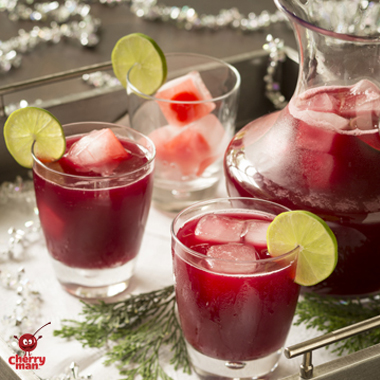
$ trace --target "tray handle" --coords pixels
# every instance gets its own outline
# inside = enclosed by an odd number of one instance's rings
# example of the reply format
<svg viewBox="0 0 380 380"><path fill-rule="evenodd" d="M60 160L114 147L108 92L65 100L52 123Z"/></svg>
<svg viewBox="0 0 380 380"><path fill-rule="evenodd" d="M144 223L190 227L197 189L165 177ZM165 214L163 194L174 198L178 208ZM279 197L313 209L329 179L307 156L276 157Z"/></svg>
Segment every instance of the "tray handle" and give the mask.
<svg viewBox="0 0 380 380"><path fill-rule="evenodd" d="M376 316L374 317L357 323L309 340L285 348L284 351L285 356L289 359L302 355L304 355L303 360L300 366L300 379L312 379L313 375L312 352L314 350L337 342L380 326L380 316Z"/></svg>

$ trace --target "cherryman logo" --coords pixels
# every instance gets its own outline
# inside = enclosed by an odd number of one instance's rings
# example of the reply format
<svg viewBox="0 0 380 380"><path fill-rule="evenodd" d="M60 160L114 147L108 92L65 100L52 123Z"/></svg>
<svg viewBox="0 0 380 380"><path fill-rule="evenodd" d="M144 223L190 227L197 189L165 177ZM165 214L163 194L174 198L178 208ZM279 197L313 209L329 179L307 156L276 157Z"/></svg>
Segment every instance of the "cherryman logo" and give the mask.
<svg viewBox="0 0 380 380"><path fill-rule="evenodd" d="M13 356L9 357L8 361L10 365L15 365L16 370L33 370L38 369L46 363L46 357L42 356L32 356L31 351L34 351L37 346L38 340L42 338L41 334L37 339L35 336L37 332L47 325L51 324L51 321L37 330L33 335L28 333L24 334L19 338L16 336L13 337L18 340L19 348L24 351L24 355L20 356L17 354Z"/></svg>
<svg viewBox="0 0 380 380"><path fill-rule="evenodd" d="M47 357L35 356L20 356L16 354L15 356L11 356L8 360L9 364L14 365L15 365L16 370L38 370L41 366L45 364L46 358Z"/></svg>

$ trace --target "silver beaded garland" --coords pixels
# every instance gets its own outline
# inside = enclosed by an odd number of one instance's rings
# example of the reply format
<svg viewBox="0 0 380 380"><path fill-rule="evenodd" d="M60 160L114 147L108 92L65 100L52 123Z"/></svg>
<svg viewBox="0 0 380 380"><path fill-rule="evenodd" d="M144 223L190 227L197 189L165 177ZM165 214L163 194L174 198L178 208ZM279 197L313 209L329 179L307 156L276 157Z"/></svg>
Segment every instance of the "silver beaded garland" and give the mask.
<svg viewBox="0 0 380 380"><path fill-rule="evenodd" d="M6 248L0 248L0 264L9 261L21 261L25 259L26 249L32 242L39 238L39 233L40 227L37 218L36 219L25 221L23 229L10 226L7 231L9 236L8 242ZM18 176L14 182L3 182L0 186L0 206L12 202L17 203L19 207L24 204L25 212L37 214L38 213L35 202L33 182L30 180L24 180Z"/></svg>
<svg viewBox="0 0 380 380"><path fill-rule="evenodd" d="M18 67L21 65L22 55L32 51L41 43L48 43L57 44L63 39L71 39L79 41L81 46L91 47L97 45L99 41L98 30L101 23L99 19L93 18L90 14L91 7L78 0L67 0L62 6L56 1L44 3L36 3L32 0L24 4L19 0L0 0L0 12L7 12L8 16L11 21L25 20L30 20L34 22L47 24L49 26L34 26L30 32L20 29L17 36L5 41L0 41L0 72L8 72L13 67ZM69 21L74 18L79 18L74 20Z"/></svg>
<svg viewBox="0 0 380 380"><path fill-rule="evenodd" d="M0 273L0 287L17 295L15 306L10 313L3 316L1 325L3 337L8 337L9 344L16 350L18 350L18 345L12 335L20 336L22 332L29 331L35 328L40 317L40 312L42 299L40 294L33 286L29 279L26 277L24 268L20 268L16 273L13 273L5 267L4 263L11 262L19 262L25 259L27 247L39 237L39 224L34 220L28 220L24 225L23 229L10 226L7 232L9 236L7 247L0 251L0 262L2 263ZM0 187L0 205L11 204L24 205L28 212L36 210L33 184L31 180L24 180L18 176L14 182L3 182Z"/></svg>
<svg viewBox="0 0 380 380"><path fill-rule="evenodd" d="M15 271L8 270L4 264L8 262L17 262L22 261L25 257L25 253L30 244L40 237L40 225L34 220L29 220L24 225L24 229L17 229L11 226L8 231L9 236L8 246L5 250L0 252L0 262L2 263L0 271L0 287L5 292L10 292L10 297L15 298L14 307L1 316L0 331L1 335L17 355L23 356L24 352L20 349L17 341L13 335L20 336L26 332L35 331L41 322L41 309L43 302L42 294L36 289L31 281L26 275L26 270L22 267ZM32 209L36 210L35 205L34 189L32 180L24 180L18 176L14 182L3 182L0 187L0 206L11 203L25 204L28 210ZM92 374L81 375L79 371L79 366L73 361L65 371L50 378L40 380L88 380L92 379Z"/></svg>
<svg viewBox="0 0 380 380"><path fill-rule="evenodd" d="M278 65L286 59L286 54L284 48L284 41L278 38L273 38L273 36L269 34L266 38L266 42L263 46L263 49L269 53L269 62L267 68L267 74L263 77L265 84L266 82L265 93L266 97L271 101L276 109L280 109L284 108L287 104L285 97L280 90L280 84L274 79Z"/></svg>
<svg viewBox="0 0 380 380"><path fill-rule="evenodd" d="M41 311L42 299L41 294L36 290L30 280L26 277L24 268L20 268L15 274L10 271L2 268L0 272L0 286L8 291L15 292L17 296L14 309L2 316L1 331L1 335L5 338L9 345L13 348L15 352L19 352L18 342L14 339L14 335L20 336L27 331L35 330L37 325L41 318L40 309Z"/></svg>
<svg viewBox="0 0 380 380"><path fill-rule="evenodd" d="M6 72L21 65L22 54L33 51L40 43L49 43L56 44L65 39L73 39L79 41L81 46L90 47L96 46L99 41L98 30L102 21L91 16L91 6L81 0L66 0L62 5L56 1L39 3L34 0L0 0L0 12L6 12L11 21L30 20L36 23L44 23L45 26L35 26L28 32L22 29L19 30L18 36L12 38L7 41L0 41L0 72ZM195 9L187 6L180 7L158 4L156 0L97 0L102 4L110 6L120 4L130 5L130 11L139 18L151 21L171 22L187 30L204 29L217 30L228 27L246 32L253 32L267 27L274 23L285 20L284 15L278 11L272 14L267 11L263 11L258 15L250 13L246 16L239 12L238 8L224 9L220 10L218 14L214 15L199 14Z"/></svg>
<svg viewBox="0 0 380 380"><path fill-rule="evenodd" d="M245 16L235 7L228 9L221 9L218 14L214 15L200 14L193 8L187 6L179 7L173 6L169 7L162 4L158 4L156 0L132 0L130 9L132 13L141 18L152 21L170 22L174 23L179 27L187 30L200 29L206 29L217 30L228 27L235 29L239 29L245 32L253 32L267 27L274 23L281 21L285 21L285 17L279 10L272 14L264 10L258 15L252 12ZM116 2L118 0L110 0Z"/></svg>

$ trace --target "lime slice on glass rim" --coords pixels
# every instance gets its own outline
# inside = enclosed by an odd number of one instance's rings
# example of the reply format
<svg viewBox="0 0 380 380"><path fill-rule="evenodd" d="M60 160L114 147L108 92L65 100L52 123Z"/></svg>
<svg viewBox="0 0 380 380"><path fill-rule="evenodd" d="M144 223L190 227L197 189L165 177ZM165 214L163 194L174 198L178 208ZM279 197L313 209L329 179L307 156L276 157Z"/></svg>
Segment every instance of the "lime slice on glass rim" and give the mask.
<svg viewBox="0 0 380 380"><path fill-rule="evenodd" d="M324 280L332 273L336 266L338 260L337 241L335 236L328 225L319 217L310 212L298 210L281 213L276 216L270 225L267 231L267 245L269 253L273 256L278 256L286 253L298 247L298 252L295 282L303 286L312 286Z"/></svg>
<svg viewBox="0 0 380 380"><path fill-rule="evenodd" d="M33 164L32 149L34 143L34 153L41 161L50 162L57 160L63 156L66 148L66 142L63 130L59 121L47 110L35 107L25 107L12 112L5 123L3 132L6 146L13 158L22 166L28 168L32 168Z"/></svg>
<svg viewBox="0 0 380 380"><path fill-rule="evenodd" d="M152 94L165 82L167 74L167 66L164 54L156 42L152 38L140 33L132 33L119 39L112 50L111 58L114 74L125 89L127 86L127 74L131 67L134 66L130 73L130 81L133 86L141 92L148 95Z"/></svg>

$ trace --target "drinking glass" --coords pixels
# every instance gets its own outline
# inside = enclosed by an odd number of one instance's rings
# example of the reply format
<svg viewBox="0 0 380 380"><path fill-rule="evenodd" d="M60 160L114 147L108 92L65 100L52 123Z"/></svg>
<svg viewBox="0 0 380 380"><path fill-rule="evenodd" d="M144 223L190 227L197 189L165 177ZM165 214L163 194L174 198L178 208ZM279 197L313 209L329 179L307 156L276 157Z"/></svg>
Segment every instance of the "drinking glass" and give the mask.
<svg viewBox="0 0 380 380"><path fill-rule="evenodd" d="M232 66L222 60L208 56L188 53L175 53L166 55L168 70L168 81L175 80L189 73L198 72L203 82L199 87L206 88L210 95L207 99L195 100L187 89L183 89L179 86L179 97L162 97L160 89L157 94L152 96L142 93L130 83L129 78L132 68L127 76L128 108L131 127L143 133L152 139L156 146L157 151L153 200L154 204L160 209L171 211L178 211L196 201L213 197L215 193L222 174L222 159L226 148L234 132L240 85L240 76L238 71ZM173 118L172 113L177 113L180 120Z"/></svg>
<svg viewBox="0 0 380 380"><path fill-rule="evenodd" d="M97 129L110 128L126 149L145 157L135 169L108 176L85 176L68 174L59 169L57 164L47 165L34 156L34 184L39 216L47 247L57 278L65 290L76 296L84 298L104 298L113 296L122 292L126 289L133 274L136 258L139 251L150 206L153 186L153 176L155 148L151 140L140 133L129 128L108 123L80 122L63 126L67 141Z"/></svg>
<svg viewBox="0 0 380 380"><path fill-rule="evenodd" d="M299 294L300 286L294 282L297 252L294 250L278 257L269 257L266 248L266 228L276 215L289 210L283 206L264 200L248 198L220 198L196 203L180 212L173 221L171 230L173 266L178 314L192 364L196 373L209 379L232 378L256 378L266 375L276 368L292 322ZM252 247L246 242L253 242L259 256L252 258L247 258L247 250L252 253ZM230 217L238 218L232 223ZM259 227L263 222L264 228Z"/></svg>

